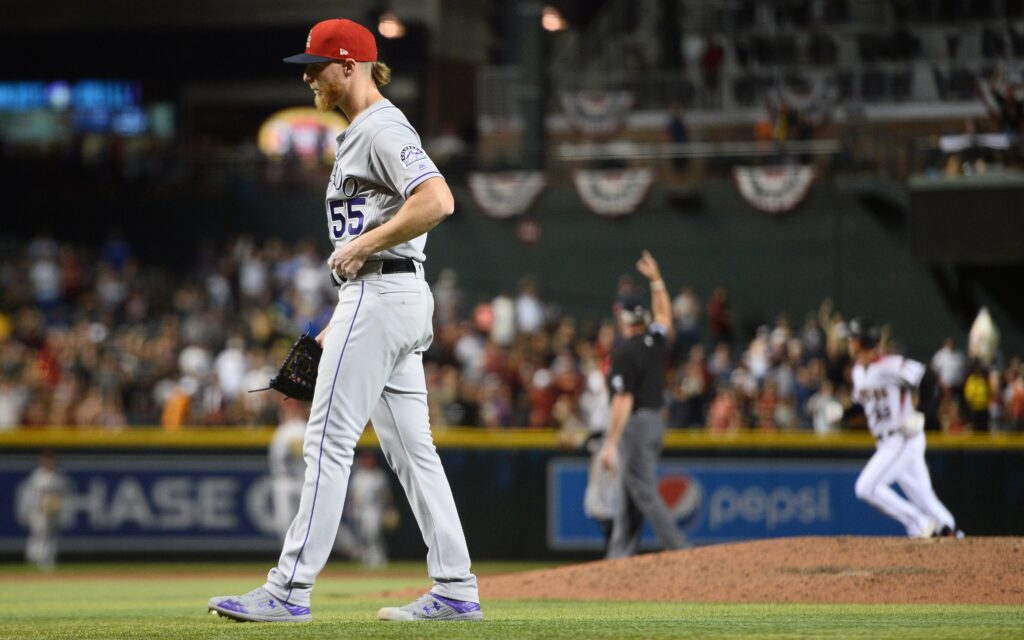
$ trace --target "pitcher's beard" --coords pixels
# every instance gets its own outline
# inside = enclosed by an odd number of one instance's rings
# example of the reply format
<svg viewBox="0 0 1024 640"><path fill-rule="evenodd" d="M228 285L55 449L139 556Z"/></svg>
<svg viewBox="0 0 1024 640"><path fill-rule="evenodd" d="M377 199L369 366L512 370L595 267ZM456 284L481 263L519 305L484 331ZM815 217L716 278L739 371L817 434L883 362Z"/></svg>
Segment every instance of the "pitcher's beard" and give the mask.
<svg viewBox="0 0 1024 640"><path fill-rule="evenodd" d="M336 106L340 98L340 91L335 87L327 86L323 86L318 93L315 93L315 105L318 110L322 112L331 112Z"/></svg>

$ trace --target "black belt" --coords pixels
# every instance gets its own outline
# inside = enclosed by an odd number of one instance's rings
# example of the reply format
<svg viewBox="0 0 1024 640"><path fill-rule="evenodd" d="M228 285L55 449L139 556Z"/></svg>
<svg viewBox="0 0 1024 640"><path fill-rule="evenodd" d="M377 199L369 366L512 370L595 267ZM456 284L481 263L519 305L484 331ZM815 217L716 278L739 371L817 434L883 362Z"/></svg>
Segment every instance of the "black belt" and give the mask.
<svg viewBox="0 0 1024 640"><path fill-rule="evenodd" d="M416 261L410 258L404 259L390 259L378 260L364 264L356 276L357 277L371 273L379 273L383 275L387 275L401 273L415 273L417 269ZM349 280L332 272L330 273L333 286L339 286Z"/></svg>
<svg viewBox="0 0 1024 640"><path fill-rule="evenodd" d="M876 442L880 442L887 438L899 433L899 429L895 429L880 434L876 436Z"/></svg>

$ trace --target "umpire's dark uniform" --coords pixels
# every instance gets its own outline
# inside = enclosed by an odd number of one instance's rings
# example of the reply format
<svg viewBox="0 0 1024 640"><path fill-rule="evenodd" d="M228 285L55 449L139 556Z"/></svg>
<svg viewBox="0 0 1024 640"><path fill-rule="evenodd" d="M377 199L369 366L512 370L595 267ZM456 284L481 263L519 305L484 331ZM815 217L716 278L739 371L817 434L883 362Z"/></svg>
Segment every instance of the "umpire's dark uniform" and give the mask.
<svg viewBox="0 0 1024 640"><path fill-rule="evenodd" d="M638 550L643 522L645 517L666 549L676 549L685 545L685 537L677 527L658 491L657 465L663 446L663 439L666 427L661 411L665 381L665 367L668 351L667 328L653 323L647 331L624 340L614 349L609 384L612 394L628 393L634 396L633 410L620 439L618 449L623 488L621 505L613 524L607 558L632 556Z"/></svg>

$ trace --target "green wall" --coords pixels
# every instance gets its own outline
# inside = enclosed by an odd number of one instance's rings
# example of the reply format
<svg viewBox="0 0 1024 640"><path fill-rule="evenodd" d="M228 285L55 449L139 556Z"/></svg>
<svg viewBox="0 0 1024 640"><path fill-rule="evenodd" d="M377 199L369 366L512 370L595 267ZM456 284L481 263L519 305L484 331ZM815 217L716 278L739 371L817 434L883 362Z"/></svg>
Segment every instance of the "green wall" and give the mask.
<svg viewBox="0 0 1024 640"><path fill-rule="evenodd" d="M491 294L525 274L536 275L544 298L557 302L564 310L581 315L607 315L620 273L634 272L633 264L643 248L651 249L660 262L672 295L683 285L691 285L704 300L718 284L730 289L737 326L750 329L784 311L796 325L826 297L832 297L848 315L864 315L893 324L897 337L913 351L931 354L946 334L961 335L925 267L911 259L905 233L889 221L879 220L859 201L859 190L818 183L801 206L789 214L773 217L750 208L731 183L709 186L683 206L673 202L664 188L654 187L640 211L623 219L604 219L586 209L571 187L553 187L544 192L528 216L541 225L541 239L531 246L516 240L516 221L495 221L481 213L466 190L456 189L457 214L432 233L427 245L429 271L433 280L440 267L455 267L466 290Z"/></svg>

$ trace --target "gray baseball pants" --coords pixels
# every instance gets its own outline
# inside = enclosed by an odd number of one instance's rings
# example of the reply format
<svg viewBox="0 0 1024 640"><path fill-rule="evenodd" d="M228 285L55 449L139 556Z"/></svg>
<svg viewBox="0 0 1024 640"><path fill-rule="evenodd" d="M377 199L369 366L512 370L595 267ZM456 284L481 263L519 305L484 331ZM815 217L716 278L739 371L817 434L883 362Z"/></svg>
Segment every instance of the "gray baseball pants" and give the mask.
<svg viewBox="0 0 1024 640"><path fill-rule="evenodd" d="M666 549L677 549L685 546L685 537L676 525L658 491L657 466L663 447L663 440L666 426L659 410L640 409L629 418L620 440L618 453L623 491L619 510L614 520L607 556L611 559L631 556L638 552L644 518L648 521L659 540Z"/></svg>
<svg viewBox="0 0 1024 640"><path fill-rule="evenodd" d="M470 571L470 558L452 493L431 435L421 354L432 341L433 298L419 265L416 273L392 274L369 273L345 283L339 290L339 301L326 336L304 443L306 470L298 513L288 530L278 566L270 570L265 588L278 598L293 605L309 606L311 588L330 555L339 526L356 444L371 419L385 457L402 484L426 544L428 571L434 582L433 593L457 600L479 601L476 578Z"/></svg>

